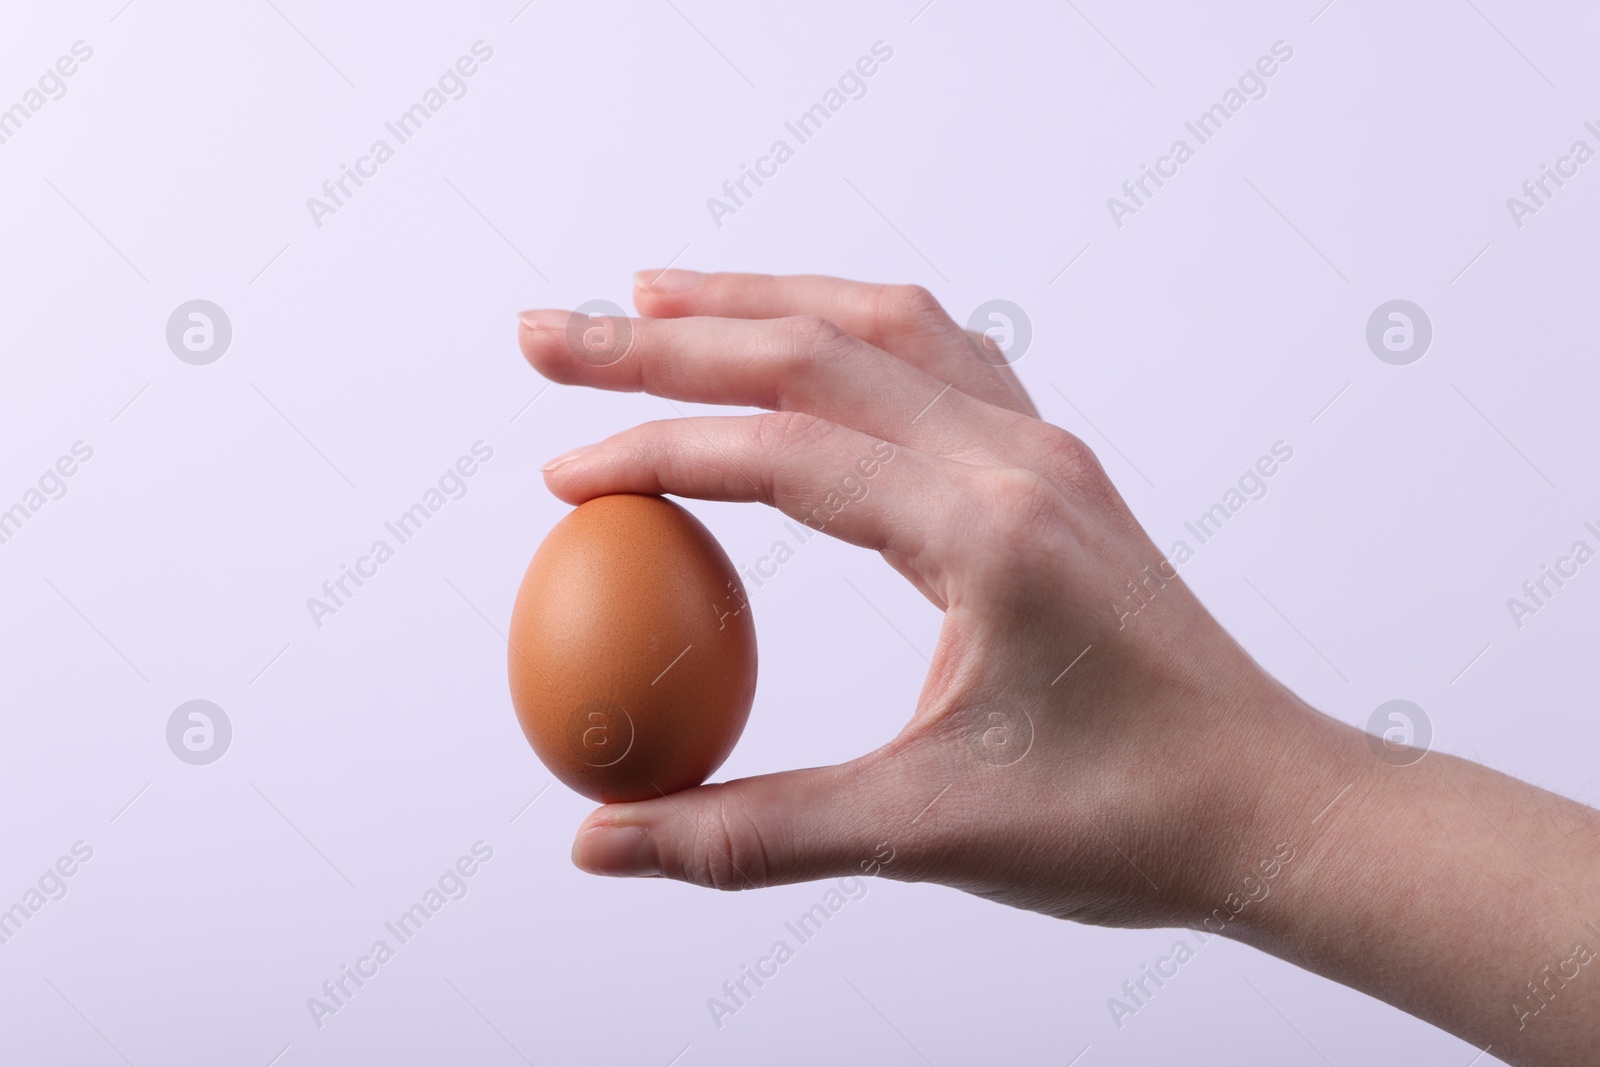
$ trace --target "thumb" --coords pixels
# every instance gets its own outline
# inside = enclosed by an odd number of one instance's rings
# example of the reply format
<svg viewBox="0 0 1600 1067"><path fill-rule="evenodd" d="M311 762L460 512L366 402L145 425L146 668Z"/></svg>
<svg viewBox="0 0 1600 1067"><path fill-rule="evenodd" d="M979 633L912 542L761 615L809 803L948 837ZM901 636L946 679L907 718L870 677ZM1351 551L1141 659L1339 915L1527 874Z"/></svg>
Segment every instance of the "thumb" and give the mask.
<svg viewBox="0 0 1600 1067"><path fill-rule="evenodd" d="M874 817L876 785L860 763L775 773L689 789L644 801L608 805L593 812L580 827L572 851L573 863L589 873L616 876L661 876L721 890L747 889L863 872L882 844L882 824Z"/></svg>

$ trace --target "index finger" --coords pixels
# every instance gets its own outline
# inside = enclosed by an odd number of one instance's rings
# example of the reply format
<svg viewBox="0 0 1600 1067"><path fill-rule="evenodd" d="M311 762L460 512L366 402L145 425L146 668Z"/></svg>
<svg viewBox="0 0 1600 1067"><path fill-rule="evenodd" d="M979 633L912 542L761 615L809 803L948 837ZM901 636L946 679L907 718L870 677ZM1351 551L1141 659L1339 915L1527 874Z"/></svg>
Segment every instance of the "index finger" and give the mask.
<svg viewBox="0 0 1600 1067"><path fill-rule="evenodd" d="M732 318L777 318L818 314L854 336L888 352L981 401L1034 417L1039 415L1011 368L980 355L978 342L959 326L931 293L921 286L866 283L818 275L779 276L724 272L707 274L679 269L637 272L635 302L643 315L661 318L700 316Z"/></svg>
<svg viewBox="0 0 1600 1067"><path fill-rule="evenodd" d="M693 416L645 423L552 461L544 469L546 482L556 495L572 505L612 493L669 494L708 500L757 501L771 505L808 527L856 545L899 555L931 587L943 595L951 551L970 535L965 521L980 519L980 509L959 507L963 489L979 468L917 452L807 414L784 412L749 416Z"/></svg>

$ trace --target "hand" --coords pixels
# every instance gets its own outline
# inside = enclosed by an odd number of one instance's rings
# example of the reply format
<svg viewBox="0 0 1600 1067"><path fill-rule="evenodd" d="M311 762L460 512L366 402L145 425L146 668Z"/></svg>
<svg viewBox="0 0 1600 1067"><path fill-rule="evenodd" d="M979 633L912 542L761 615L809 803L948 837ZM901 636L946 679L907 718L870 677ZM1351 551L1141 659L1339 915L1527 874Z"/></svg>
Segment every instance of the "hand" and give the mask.
<svg viewBox="0 0 1600 1067"><path fill-rule="evenodd" d="M579 829L572 858L594 874L663 876L730 890L857 873L939 883L1053 916L1115 926L1185 926L1249 943L1419 1015L1516 1065L1590 1064L1600 1023L1600 813L1442 752L1421 761L1378 759L1369 737L1314 710L1264 673L1216 623L1146 536L1083 441L1043 421L997 352L959 327L924 289L833 280L671 271L639 275L631 345L612 363L568 347L568 311L525 312L520 340L530 362L554 381L771 410L763 415L649 422L551 462L544 473L551 490L571 504L619 491L764 502L847 542L876 550L945 615L938 646L906 726L890 744L840 766L762 775L596 810Z"/></svg>
<svg viewBox="0 0 1600 1067"><path fill-rule="evenodd" d="M1207 859L1238 836L1261 785L1257 754L1283 752L1282 706L1290 700L1213 621L1138 526L1086 445L1039 418L1015 375L920 288L789 277L643 273L626 356L600 366L568 346L568 311L525 314L520 340L531 363L553 381L773 410L761 416L673 419L638 426L546 468L550 489L571 504L619 491L765 502L850 543L877 550L946 616L927 680L902 733L888 745L842 766L760 776L596 811L579 833L573 859L594 873L663 875L729 890L878 869L891 878L935 881L1056 916L1121 925L1169 925L1194 918L1227 892ZM834 512L824 500L842 484L861 484L862 494Z"/></svg>

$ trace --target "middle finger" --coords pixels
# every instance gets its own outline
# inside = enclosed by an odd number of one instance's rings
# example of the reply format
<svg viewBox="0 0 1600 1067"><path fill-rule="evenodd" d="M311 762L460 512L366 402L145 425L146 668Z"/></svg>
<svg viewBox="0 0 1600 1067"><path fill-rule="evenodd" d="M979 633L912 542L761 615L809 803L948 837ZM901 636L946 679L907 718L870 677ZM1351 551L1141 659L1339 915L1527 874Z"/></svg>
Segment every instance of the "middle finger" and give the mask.
<svg viewBox="0 0 1600 1067"><path fill-rule="evenodd" d="M553 381L623 391L641 391L678 400L804 412L924 452L984 465L1029 465L1017 451L1018 444L1037 436L1048 424L984 403L814 315L764 320L706 318L634 319L606 324L612 338L625 338L612 349L591 349L576 341L585 327L583 320L572 330L573 313L562 309L523 312L519 334L523 352L534 367Z"/></svg>

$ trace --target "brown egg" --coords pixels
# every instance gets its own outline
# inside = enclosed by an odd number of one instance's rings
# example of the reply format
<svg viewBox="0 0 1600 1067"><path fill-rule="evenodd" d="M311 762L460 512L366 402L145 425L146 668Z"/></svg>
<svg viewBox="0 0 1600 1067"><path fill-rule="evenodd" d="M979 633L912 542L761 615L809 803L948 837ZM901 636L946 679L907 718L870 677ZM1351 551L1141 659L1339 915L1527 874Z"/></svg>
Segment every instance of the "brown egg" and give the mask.
<svg viewBox="0 0 1600 1067"><path fill-rule="evenodd" d="M557 778L582 795L607 803L652 798L703 783L723 763L742 733L755 694L757 659L753 621L738 574L722 548L703 525L679 505L657 496L611 495L585 502L562 519L539 546L520 586L511 621L509 663L512 700L524 732L540 759Z"/></svg>

